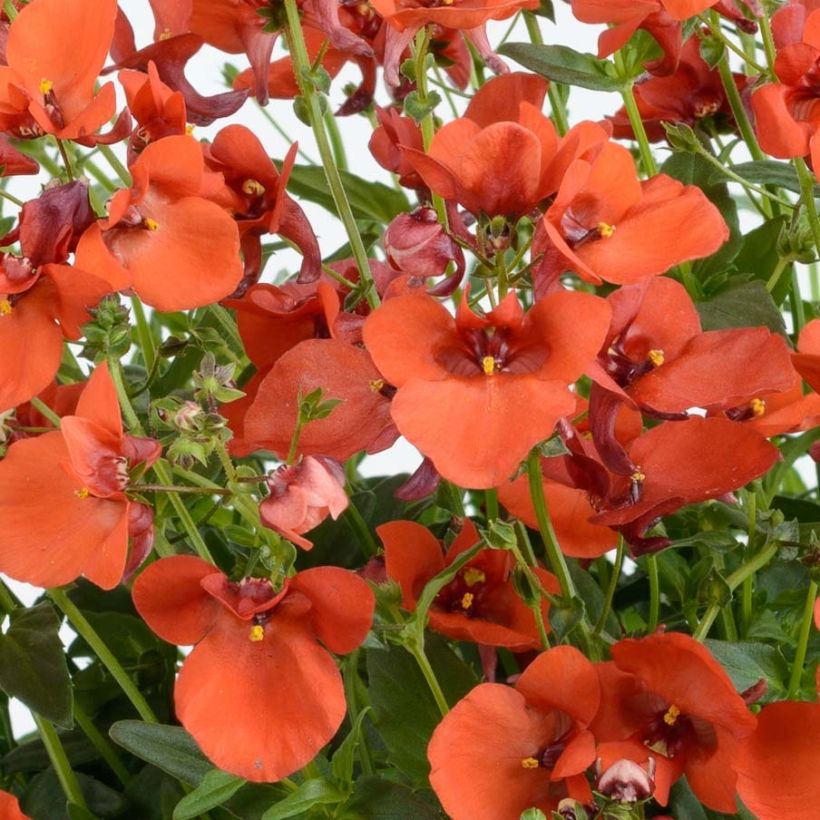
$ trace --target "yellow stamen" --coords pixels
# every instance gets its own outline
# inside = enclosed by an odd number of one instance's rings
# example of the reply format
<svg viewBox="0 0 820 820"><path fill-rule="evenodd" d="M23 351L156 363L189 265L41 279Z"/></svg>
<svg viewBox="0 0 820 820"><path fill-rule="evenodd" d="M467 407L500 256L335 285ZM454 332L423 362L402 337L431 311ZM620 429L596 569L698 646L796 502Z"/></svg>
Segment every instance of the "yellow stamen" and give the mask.
<svg viewBox="0 0 820 820"><path fill-rule="evenodd" d="M384 388L385 384L383 379L370 380L369 385L370 389L375 393L380 392Z"/></svg>
<svg viewBox="0 0 820 820"><path fill-rule="evenodd" d="M597 226L597 230L601 237L605 238L609 238L613 236L615 232L615 226L609 224L605 222L599 222Z"/></svg>
<svg viewBox="0 0 820 820"><path fill-rule="evenodd" d="M258 642L264 640L264 626L257 624L251 627L249 637L252 642Z"/></svg>
<svg viewBox="0 0 820 820"><path fill-rule="evenodd" d="M249 178L244 181L242 185L242 190L246 195L253 196L261 196L265 193L266 189L260 182L253 178Z"/></svg>
<svg viewBox="0 0 820 820"><path fill-rule="evenodd" d="M7 298L3 298L0 302L0 316L6 316L10 315L13 309L11 303Z"/></svg>
<svg viewBox="0 0 820 820"><path fill-rule="evenodd" d="M190 136L193 132L195 128L195 126L191 124L187 124L185 128L185 133Z"/></svg>
<svg viewBox="0 0 820 820"><path fill-rule="evenodd" d="M663 350L659 349L653 349L648 352L647 357L650 362L656 367L660 367L664 363L665 359Z"/></svg>
<svg viewBox="0 0 820 820"><path fill-rule="evenodd" d="M472 587L479 583L483 583L486 581L486 577L482 570L470 567L463 572L463 577L465 582L468 587Z"/></svg>
<svg viewBox="0 0 820 820"><path fill-rule="evenodd" d="M491 375L495 372L496 364L495 358L492 356L484 356L481 361L483 372L487 375Z"/></svg>
<svg viewBox="0 0 820 820"><path fill-rule="evenodd" d="M679 708L673 703L666 712L663 717L665 723L670 726L674 726L677 720L681 713Z"/></svg>
<svg viewBox="0 0 820 820"><path fill-rule="evenodd" d="M87 487L83 487L75 491L75 495L79 498L83 500L87 499L90 495L90 491Z"/></svg>
<svg viewBox="0 0 820 820"><path fill-rule="evenodd" d="M758 398L753 398L750 403L750 407L752 412L755 417L760 417L764 415L766 411L766 404L765 400Z"/></svg>
<svg viewBox="0 0 820 820"><path fill-rule="evenodd" d="M172 33L170 29L166 28L159 34L159 41L164 41L169 39L172 37Z"/></svg>
<svg viewBox="0 0 820 820"><path fill-rule="evenodd" d="M471 593L465 593L461 600L461 605L463 609L467 610L473 605L474 595Z"/></svg>
<svg viewBox="0 0 820 820"><path fill-rule="evenodd" d="M521 764L522 768L527 769L537 769L540 765L537 759L532 757L528 757L521 760Z"/></svg>
<svg viewBox="0 0 820 820"><path fill-rule="evenodd" d="M646 475L642 472L640 468L637 468L633 474L631 475L631 479L636 482L642 482L646 480Z"/></svg>
<svg viewBox="0 0 820 820"><path fill-rule="evenodd" d="M155 231L159 228L159 224L151 218L145 218L143 223L145 227L150 231Z"/></svg>
<svg viewBox="0 0 820 820"><path fill-rule="evenodd" d="M46 78L42 78L39 83L39 90L41 94L45 96L47 94L52 91L54 83Z"/></svg>

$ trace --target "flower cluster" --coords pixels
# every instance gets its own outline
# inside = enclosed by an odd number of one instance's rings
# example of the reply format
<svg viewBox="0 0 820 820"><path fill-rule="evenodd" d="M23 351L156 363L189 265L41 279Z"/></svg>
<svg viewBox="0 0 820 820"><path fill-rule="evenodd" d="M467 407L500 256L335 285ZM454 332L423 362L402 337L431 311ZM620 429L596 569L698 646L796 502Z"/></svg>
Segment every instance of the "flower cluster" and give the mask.
<svg viewBox="0 0 820 820"><path fill-rule="evenodd" d="M150 0L154 40L138 46L132 10L112 0L5 0L0 18L0 548L0 598L0 816L9 817L163 816L186 817L442 817L458 820L635 820L716 812L768 820L819 817L820 505L820 220L815 199L820 152L820 3L789 0L773 11L754 0L459 0ZM311 130L320 164L294 142L272 158L267 136L249 123L254 103L282 136L297 118ZM203 95L190 62L204 47L243 63L224 67L228 90ZM560 36L562 18L599 27L597 56L543 40ZM356 147L383 168L382 183L348 168L343 136L349 124L367 136ZM622 103L580 120L573 87L618 93ZM373 473L401 440L415 454L414 469ZM31 710L39 738L14 735L9 698ZM342 248L327 246L334 228L345 230Z"/></svg>

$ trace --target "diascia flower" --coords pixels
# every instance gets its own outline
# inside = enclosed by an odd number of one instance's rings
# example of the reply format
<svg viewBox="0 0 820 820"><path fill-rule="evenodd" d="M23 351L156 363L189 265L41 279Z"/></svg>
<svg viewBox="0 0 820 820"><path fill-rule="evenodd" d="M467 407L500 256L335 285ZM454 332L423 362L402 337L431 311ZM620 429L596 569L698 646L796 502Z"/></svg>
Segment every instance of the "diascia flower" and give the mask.
<svg viewBox="0 0 820 820"><path fill-rule="evenodd" d="M594 667L575 647L561 646L542 653L529 665L513 687L490 683L479 685L453 707L435 730L427 751L432 768L430 781L447 814L455 820L496 820L517 817L528 808L537 807L550 816L562 798L569 796L585 803L593 797L583 772L595 761L595 740L588 728L598 709L601 693Z"/></svg>
<svg viewBox="0 0 820 820"><path fill-rule="evenodd" d="M184 310L210 304L231 294L242 279L239 234L236 223L225 210L207 199L218 191L222 184L221 175L206 171L200 145L190 135L167 136L147 146L131 168L134 180L132 188L118 191L109 204L109 219L92 224L81 238L77 251L77 265L117 284L119 288L131 286L144 301L162 311Z"/></svg>
<svg viewBox="0 0 820 820"><path fill-rule="evenodd" d="M19 803L16 797L8 792L4 791L0 791L0 817L3 820L30 820L28 815L23 814L20 808Z"/></svg>
<svg viewBox="0 0 820 820"><path fill-rule="evenodd" d="M564 175L554 201L541 222L548 238L546 259L537 274L550 279L566 270L574 271L587 281L598 284L604 281L619 284L634 283L647 276L662 274L681 262L706 257L717 251L728 238L729 230L719 211L697 186L686 185L662 173L640 182L631 153L623 146L610 142L603 145L597 154L575 159Z"/></svg>
<svg viewBox="0 0 820 820"><path fill-rule="evenodd" d="M520 651L537 648L541 645L534 614L517 593L511 577L514 561L511 553L488 548L479 551L438 594L429 611L429 627L451 638ZM402 606L409 611L415 610L418 598L426 583L449 566L464 552L479 542L480 538L472 522L468 519L445 554L439 541L422 525L409 521L395 521L380 526L376 529L384 545L385 568L388 576L400 584L402 592ZM560 588L554 575L540 568L534 568L535 572L546 591L558 594ZM548 602L543 600L541 606L544 623L548 624Z"/></svg>
<svg viewBox="0 0 820 820"><path fill-rule="evenodd" d="M815 820L820 799L820 779L817 774L820 763L820 704L805 702L780 702L766 705L759 714L755 732L742 743L735 763L738 793L744 804L760 820Z"/></svg>
<svg viewBox="0 0 820 820"><path fill-rule="evenodd" d="M107 363L96 367L78 402L75 414L63 417L60 430L15 442L0 463L0 528L4 534L0 542L0 570L13 578L42 587L52 587L68 583L81 575L106 590L118 585L125 571L131 534L140 542L131 545L142 557L150 543L150 523L143 505L130 501L125 494L131 468L142 463L149 466L159 457L161 447L155 440L124 435L117 396Z"/></svg>
<svg viewBox="0 0 820 820"><path fill-rule="evenodd" d="M531 447L549 436L559 418L573 412L575 401L567 386L579 377L601 344L611 314L605 301L589 294L565 291L548 295L525 314L514 292L508 295L499 306L485 316L476 315L463 299L455 318L433 297L415 293L386 300L365 322L364 341L384 379L398 388L390 412L400 432L432 461L441 475L463 487L482 488L498 486L511 476Z"/></svg>
<svg viewBox="0 0 820 820"><path fill-rule="evenodd" d="M34 0L22 9L9 28L5 54L6 65L0 69L0 129L25 137L52 134L61 139L88 138L110 119L115 109L115 92L113 83L107 83L96 93L95 84L111 44L117 7L116 0Z"/></svg>
<svg viewBox="0 0 820 820"><path fill-rule="evenodd" d="M596 665L600 679L601 707L591 727L598 742L601 755L608 758L628 758L642 764L650 753L656 761L654 798L662 805L667 804L670 786L684 774L698 799L716 811L735 813L736 776L733 769L740 742L755 730L756 721L724 670L703 645L686 635L677 632L619 641L612 648L612 661Z"/></svg>
<svg viewBox="0 0 820 820"><path fill-rule="evenodd" d="M375 599L367 583L346 569L323 567L303 571L290 578L276 591L268 579L246 578L234 584L214 566L194 556L172 556L150 565L137 579L132 592L136 608L151 629L168 642L181 645L196 644L180 670L174 693L177 716L212 762L221 769L253 781L276 781L305 766L334 735L345 716L346 706L342 677L330 653L347 654L360 645L371 626Z"/></svg>

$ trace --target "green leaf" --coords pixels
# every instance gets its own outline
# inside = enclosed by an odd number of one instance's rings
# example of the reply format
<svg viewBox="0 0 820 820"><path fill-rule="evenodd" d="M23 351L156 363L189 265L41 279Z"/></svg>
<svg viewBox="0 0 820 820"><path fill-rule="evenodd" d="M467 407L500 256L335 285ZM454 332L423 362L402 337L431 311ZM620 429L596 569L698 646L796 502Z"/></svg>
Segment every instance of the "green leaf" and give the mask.
<svg viewBox="0 0 820 820"><path fill-rule="evenodd" d="M108 733L114 741L131 753L171 775L193 786L198 786L214 768L201 752L192 737L180 727L158 724L151 724L135 720L122 720L112 725Z"/></svg>
<svg viewBox="0 0 820 820"><path fill-rule="evenodd" d="M751 274L754 278L767 283L779 261L779 241L787 221L786 217L779 216L768 220L758 227L743 236L741 247L733 262L733 266L740 274ZM771 296L777 304L781 304L788 294L791 287L791 277L788 271L784 271Z"/></svg>
<svg viewBox="0 0 820 820"><path fill-rule="evenodd" d="M670 811L676 820L709 820L706 812L691 790L686 779L682 778L675 783L670 792Z"/></svg>
<svg viewBox="0 0 820 820"><path fill-rule="evenodd" d="M621 83L614 75L614 67L612 62L601 60L590 54L578 52L568 47L559 45L538 45L527 43L506 43L498 49L500 53L509 57L521 65L556 82L598 91L621 91Z"/></svg>
<svg viewBox="0 0 820 820"><path fill-rule="evenodd" d="M433 796L428 792L416 792L406 786L373 776L361 778L356 782L353 794L341 815L342 820L438 820L441 816Z"/></svg>
<svg viewBox="0 0 820 820"><path fill-rule="evenodd" d="M97 815L94 814L87 809L70 802L66 804L66 812L70 820L98 820Z"/></svg>
<svg viewBox="0 0 820 820"><path fill-rule="evenodd" d="M731 286L710 299L697 303L696 307L700 316L703 330L760 326L765 326L773 332L785 335L786 331L784 320L777 306L761 281L756 280Z"/></svg>
<svg viewBox="0 0 820 820"><path fill-rule="evenodd" d="M350 731L334 753L331 760L332 773L335 781L343 786L349 786L352 782L356 748L361 740L363 720L370 711L370 707L366 707L358 715L355 722Z"/></svg>
<svg viewBox="0 0 820 820"><path fill-rule="evenodd" d="M232 797L245 783L244 779L217 769L213 769L205 775L197 788L180 800L173 812L173 820L191 820L216 807L221 805Z"/></svg>
<svg viewBox="0 0 820 820"><path fill-rule="evenodd" d="M60 620L49 603L45 602L28 609L17 609L12 613L10 626L5 635L0 636L0 686L9 696L16 697L38 714L62 727L70 728L72 724L73 694L63 646L58 634Z"/></svg>
<svg viewBox="0 0 820 820"><path fill-rule="evenodd" d="M305 781L293 792L272 807L262 816L262 820L283 820L303 813L317 805L337 804L346 799L347 795L336 786L325 780L317 778Z"/></svg>
<svg viewBox="0 0 820 820"><path fill-rule="evenodd" d="M731 166L731 171L753 184L762 185L773 185L797 193L801 192L799 179L796 171L793 166L789 163L772 160L758 160ZM715 176L721 176L719 171L715 170Z"/></svg>
<svg viewBox="0 0 820 820"><path fill-rule="evenodd" d="M545 815L540 809L536 808L529 808L523 812L520 816L520 820L547 820Z"/></svg>
<svg viewBox="0 0 820 820"><path fill-rule="evenodd" d="M371 699L376 725L386 744L390 761L420 786L426 785L429 769L426 751L432 732L441 720L441 715L431 694L425 679L412 655L400 646L392 646L385 649L367 651L367 665ZM444 640L430 636L426 643L426 653L449 704L453 703L469 691L477 681L473 671L451 651Z"/></svg>
<svg viewBox="0 0 820 820"><path fill-rule="evenodd" d="M777 699L785 694L786 688L784 682L788 677L788 666L784 658L775 647L763 643L751 642L731 642L711 639L704 642L706 646L726 670L736 688L741 692L753 686L762 678L766 680L769 686L766 700Z"/></svg>
<svg viewBox="0 0 820 820"><path fill-rule="evenodd" d="M121 794L100 781L81 772L74 772L88 810L84 814L78 806L67 804L64 792L52 768L37 775L30 782L20 801L22 811L29 817L51 820L87 820L91 818L111 818L121 816L128 806L128 802Z"/></svg>
<svg viewBox="0 0 820 820"><path fill-rule="evenodd" d="M354 215L357 219L370 219L386 225L397 215L410 210L410 206L406 196L401 192L378 182L369 181L347 171L340 171L342 182ZM337 212L322 168L317 166L308 166L296 165L292 171L287 184L288 190L297 196L320 205L333 213Z"/></svg>

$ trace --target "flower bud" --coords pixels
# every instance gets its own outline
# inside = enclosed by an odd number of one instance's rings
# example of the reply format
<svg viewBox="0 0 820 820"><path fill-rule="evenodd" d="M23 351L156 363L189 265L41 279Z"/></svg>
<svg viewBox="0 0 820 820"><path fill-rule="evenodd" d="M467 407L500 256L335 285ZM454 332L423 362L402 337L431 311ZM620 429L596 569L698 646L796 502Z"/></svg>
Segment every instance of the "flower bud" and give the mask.
<svg viewBox="0 0 820 820"><path fill-rule="evenodd" d="M412 276L424 279L429 277L442 275L451 261L456 262L457 266L463 265L463 251L447 234L439 222L435 210L429 207L423 206L408 214L401 214L394 219L387 228L384 239L388 260L393 267Z"/></svg>
<svg viewBox="0 0 820 820"><path fill-rule="evenodd" d="M654 758L649 757L646 770L634 761L627 759L619 759L606 769L598 778L596 791L605 796L621 802L632 803L646 799L652 795L655 789L655 783L653 778L655 767Z"/></svg>

